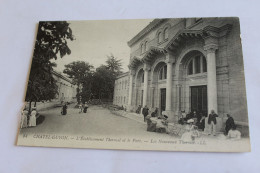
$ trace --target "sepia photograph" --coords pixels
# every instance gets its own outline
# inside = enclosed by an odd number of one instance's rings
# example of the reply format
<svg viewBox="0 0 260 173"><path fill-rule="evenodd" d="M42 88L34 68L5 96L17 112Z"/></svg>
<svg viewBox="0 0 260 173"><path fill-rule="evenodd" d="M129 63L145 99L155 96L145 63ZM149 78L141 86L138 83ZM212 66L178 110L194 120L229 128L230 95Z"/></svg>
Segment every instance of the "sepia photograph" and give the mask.
<svg viewBox="0 0 260 173"><path fill-rule="evenodd" d="M30 68L28 74L26 90L24 96L24 105L21 111L17 145L22 146L103 149L135 150L174 151L214 152L251 152L244 68L239 17L212 17L210 18L169 18L114 20L64 21L42 21L38 23Z"/></svg>

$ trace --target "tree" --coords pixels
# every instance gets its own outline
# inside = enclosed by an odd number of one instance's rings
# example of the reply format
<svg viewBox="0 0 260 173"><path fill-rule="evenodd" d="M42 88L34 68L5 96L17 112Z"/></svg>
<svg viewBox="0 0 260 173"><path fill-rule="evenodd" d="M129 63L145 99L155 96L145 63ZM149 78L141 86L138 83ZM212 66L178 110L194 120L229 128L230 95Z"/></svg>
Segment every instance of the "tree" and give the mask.
<svg viewBox="0 0 260 173"><path fill-rule="evenodd" d="M52 59L57 59L59 54L61 58L66 55L71 53L71 51L67 45L67 40L72 40L74 39L71 28L70 29L69 24L65 21L58 22L40 22L38 26L38 31L35 44L31 67L27 89L26 96L25 100L30 103L29 112L31 106L31 102L35 102L36 107L36 102L43 101L47 101L52 99L56 97L57 91L57 86L55 80L52 75L53 68L56 64L49 61Z"/></svg>
<svg viewBox="0 0 260 173"><path fill-rule="evenodd" d="M114 91L114 83L116 79L117 76L122 73L121 69L122 63L121 65L121 60L119 60L112 55L111 56L107 56L106 64L104 65L99 66L93 76L93 91L94 95L100 99L104 98L109 99L111 99L113 95Z"/></svg>
<svg viewBox="0 0 260 173"><path fill-rule="evenodd" d="M117 57L116 59L112 53L110 56L107 56L106 65L108 69L113 75L114 76L116 76L122 73L122 64L121 60L118 60Z"/></svg>
<svg viewBox="0 0 260 173"><path fill-rule="evenodd" d="M91 92L91 87L93 71L94 67L88 63L83 61L76 61L69 64L65 65L65 69L64 69L63 73L67 74L69 78L72 78L73 82L77 84L78 87L77 92L77 98L78 104L80 101L79 97L81 96L82 100L82 102L87 102L85 101L89 100Z"/></svg>

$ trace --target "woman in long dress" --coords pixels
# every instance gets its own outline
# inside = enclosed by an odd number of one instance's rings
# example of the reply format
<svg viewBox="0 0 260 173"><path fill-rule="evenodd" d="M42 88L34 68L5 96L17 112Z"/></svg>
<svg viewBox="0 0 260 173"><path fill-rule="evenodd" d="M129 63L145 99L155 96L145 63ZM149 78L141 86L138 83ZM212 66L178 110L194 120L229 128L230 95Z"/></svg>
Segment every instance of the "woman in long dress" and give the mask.
<svg viewBox="0 0 260 173"><path fill-rule="evenodd" d="M26 107L25 107L21 114L21 128L26 128L27 126L27 121L28 111L26 109Z"/></svg>
<svg viewBox="0 0 260 173"><path fill-rule="evenodd" d="M67 103L65 103L62 108L62 115L66 115L67 113Z"/></svg>
<svg viewBox="0 0 260 173"><path fill-rule="evenodd" d="M36 118L37 112L35 107L33 108L32 109L32 113L31 111L29 122L29 126L32 127L36 126Z"/></svg>

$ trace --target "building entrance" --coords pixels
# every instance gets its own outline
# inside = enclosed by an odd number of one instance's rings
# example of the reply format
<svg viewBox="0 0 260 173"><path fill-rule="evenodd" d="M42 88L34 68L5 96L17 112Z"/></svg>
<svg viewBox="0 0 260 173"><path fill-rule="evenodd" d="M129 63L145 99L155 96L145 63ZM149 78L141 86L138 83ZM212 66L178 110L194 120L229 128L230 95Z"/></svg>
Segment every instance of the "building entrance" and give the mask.
<svg viewBox="0 0 260 173"><path fill-rule="evenodd" d="M198 113L202 113L206 115L207 115L208 110L207 109L207 86L205 85L201 86L192 86L191 89L191 111L196 111Z"/></svg>

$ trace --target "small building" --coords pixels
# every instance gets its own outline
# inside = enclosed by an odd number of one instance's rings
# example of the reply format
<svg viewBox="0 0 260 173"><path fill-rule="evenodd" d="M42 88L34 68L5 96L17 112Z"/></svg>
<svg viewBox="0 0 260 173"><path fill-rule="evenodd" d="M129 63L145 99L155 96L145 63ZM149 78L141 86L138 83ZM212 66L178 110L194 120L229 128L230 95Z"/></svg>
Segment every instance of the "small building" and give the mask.
<svg viewBox="0 0 260 173"><path fill-rule="evenodd" d="M58 94L56 98L56 100L60 101L61 103L64 102L72 102L76 97L76 90L77 86L72 82L72 80L66 77L61 73L54 71L53 72L53 76L56 81L57 87L58 85Z"/></svg>
<svg viewBox="0 0 260 173"><path fill-rule="evenodd" d="M151 109L159 108L159 112L166 111L169 117L169 121L176 122L180 116L182 111L188 112L193 111L207 115L213 109L219 116L217 130L223 130L227 112L232 115L238 125L245 130L248 130L248 121L245 83L239 21L239 18L178 18L176 19L155 19L128 42L131 51L128 76L119 76L115 83L115 91L114 104L128 104L128 111L135 111L138 105L147 106ZM129 88L123 92L119 89L125 83L129 83ZM122 101L124 97L128 98L126 103Z"/></svg>
<svg viewBox="0 0 260 173"><path fill-rule="evenodd" d="M115 83L114 92L113 103L114 105L123 106L125 109L128 105L128 101L129 87L129 73L127 72L118 76Z"/></svg>
<svg viewBox="0 0 260 173"><path fill-rule="evenodd" d="M72 80L64 76L63 74L56 71L53 71L52 73L55 80L56 80L56 84L58 87L58 93L55 98L50 101L41 102L37 102L37 110L41 110L46 109L51 107L60 106L65 102L70 102L68 103L76 102L76 91L77 87L72 81Z"/></svg>

